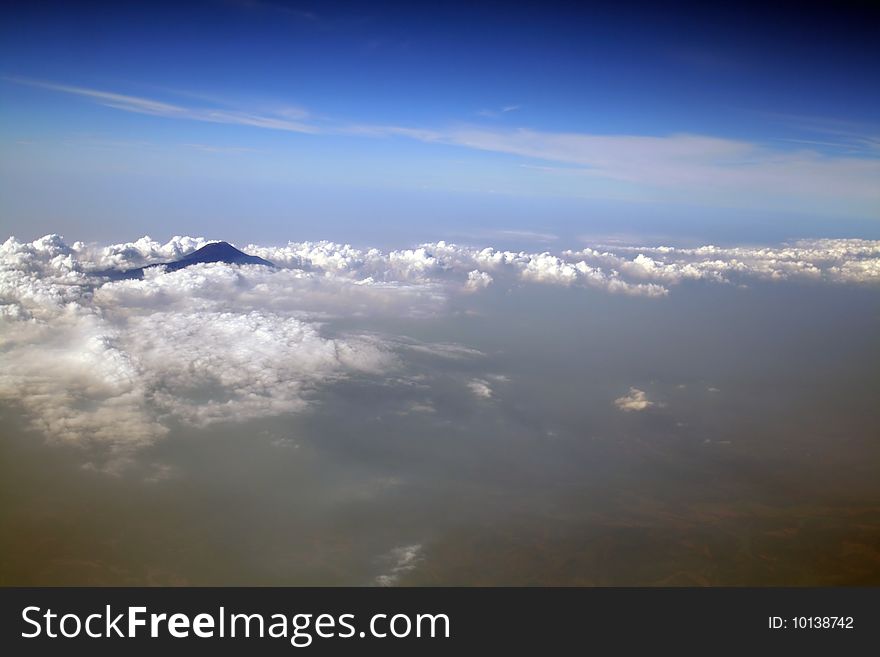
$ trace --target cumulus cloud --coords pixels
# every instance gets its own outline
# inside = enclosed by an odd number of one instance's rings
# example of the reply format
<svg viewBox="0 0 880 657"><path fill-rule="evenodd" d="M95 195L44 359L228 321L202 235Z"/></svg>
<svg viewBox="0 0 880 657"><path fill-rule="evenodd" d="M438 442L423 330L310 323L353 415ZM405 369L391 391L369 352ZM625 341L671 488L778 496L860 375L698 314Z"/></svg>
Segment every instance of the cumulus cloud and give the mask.
<svg viewBox="0 0 880 657"><path fill-rule="evenodd" d="M648 400L645 392L632 386L627 395L615 399L614 403L617 408L625 412L642 411L657 405L656 403Z"/></svg>
<svg viewBox="0 0 880 657"><path fill-rule="evenodd" d="M469 291L477 291L488 287L494 280L490 274L476 270L468 272L465 288Z"/></svg>
<svg viewBox="0 0 880 657"><path fill-rule="evenodd" d="M473 379L467 383L467 386L472 393L479 399L491 399L493 395L493 391L489 382L483 379Z"/></svg>
<svg viewBox="0 0 880 657"><path fill-rule="evenodd" d="M283 246L246 245L243 250L274 262L281 270L275 274L287 277L288 284L311 288L309 296L320 296L321 290L332 289L333 294L364 295L373 303L403 296L386 292L408 292L432 303L444 299L452 282L469 291L476 291L506 278L530 282L603 289L610 292L644 296L665 296L670 287L691 279L729 283L758 279L782 280L799 279L849 283L868 283L880 280L880 241L852 239L807 240L767 247L721 247L710 245L693 248L662 246L598 246L556 253L512 251L458 245L441 241L401 250L362 249L331 242L291 242ZM177 259L209 242L201 237L176 237L163 244L146 237L133 242L97 248L80 242L68 246L59 236L48 236L27 245L9 241L3 257L26 268L28 259L35 259L59 272L65 267L71 276L112 268L129 268ZM247 272L249 279L276 280L270 273L259 269Z"/></svg>
<svg viewBox="0 0 880 657"><path fill-rule="evenodd" d="M328 339L321 336L316 326L293 318L255 311L243 313L201 311L197 313L157 312L130 320L123 345L127 352L136 355L138 365L147 375L155 405L196 426L205 426L217 421L240 420L301 410L305 407L304 389L356 372L381 372L390 364L390 356L372 343L354 339Z"/></svg>
<svg viewBox="0 0 880 657"><path fill-rule="evenodd" d="M158 250L146 241L138 247L99 250L96 261L77 260L85 251L83 246L70 247L52 236L24 245L9 239L0 249L0 347L5 352L0 371L0 399L18 404L35 428L54 441L99 448L110 464L121 464L137 450L163 437L176 422L198 426L301 411L307 407L312 390L349 376L384 373L397 367L395 354L375 336L324 336L320 322L272 298L291 294L283 277L273 284L261 277L269 268L204 265L167 273L156 269L143 279L106 282L84 273L92 264L166 257L174 245Z"/></svg>
<svg viewBox="0 0 880 657"><path fill-rule="evenodd" d="M0 373L0 398L19 402L31 418L33 426L55 440L81 445L96 444L109 449L111 459L121 460L166 434L173 421L197 426L300 411L307 407L309 390L358 372L377 373L394 367L393 356L374 343L353 338L333 339L322 337L316 325L271 313L233 313L202 310L157 312L120 317L122 308L115 308L112 314L67 307L49 320L20 322L14 337L5 340L7 357Z"/></svg>
<svg viewBox="0 0 880 657"><path fill-rule="evenodd" d="M691 249L662 246L620 246L592 247L555 253L499 250L491 247L478 248L441 242L425 244L413 249L385 252L325 242L290 243L284 247L248 246L249 251L286 267L353 280L363 285L433 285L438 296L450 282L459 281L465 291L476 292L490 285L509 280L573 287L586 287L635 296L664 297L672 286L695 280L724 283L743 283L752 280L782 280L797 279L844 283L870 283L880 281L880 241L835 239L802 241L770 247L719 247L710 245Z"/></svg>
<svg viewBox="0 0 880 657"><path fill-rule="evenodd" d="M146 237L128 243L105 246L66 241L54 234L29 243L10 238L0 246L0 400L19 404L36 428L58 442L100 446L119 460L162 437L177 422L203 427L212 423L303 411L320 387L351 376L385 376L405 360L422 356L458 360L484 356L468 346L371 333L327 334L324 323L335 317L442 316L452 294L479 294L486 286L531 284L591 288L614 294L662 297L687 280L739 285L754 280L800 280L844 284L880 283L880 240L811 240L771 247L598 246L554 254L506 251L438 242L400 250L360 249L330 242L291 242L280 247L248 245L244 250L274 262L277 266L202 264L171 272L150 268L142 280L110 280L99 273L109 268L124 269L177 259L209 243L202 237L176 237L163 244ZM466 383L472 394L482 399L491 399L495 380L486 375ZM621 409L642 410L652 404L636 389L616 401Z"/></svg>
<svg viewBox="0 0 880 657"><path fill-rule="evenodd" d="M630 280L650 281L665 285L674 285L686 280L704 280L727 283L747 281L751 279L776 280L811 280L844 283L875 283L880 281L880 241L856 239L817 239L798 241L778 246L722 247L710 245L693 248L681 248L666 246L609 246L602 249L588 248L578 251L565 251L563 256L570 259L581 258L595 265L616 270Z"/></svg>

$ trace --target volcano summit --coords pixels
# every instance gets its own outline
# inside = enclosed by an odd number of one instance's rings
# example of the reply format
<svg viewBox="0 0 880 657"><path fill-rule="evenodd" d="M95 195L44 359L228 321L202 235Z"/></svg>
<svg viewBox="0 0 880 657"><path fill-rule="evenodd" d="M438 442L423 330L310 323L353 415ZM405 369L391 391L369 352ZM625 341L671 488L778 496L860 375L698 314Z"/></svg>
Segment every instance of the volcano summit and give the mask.
<svg viewBox="0 0 880 657"><path fill-rule="evenodd" d="M175 261L164 263L156 263L137 268L122 271L118 270L107 270L95 273L112 278L142 278L146 269L156 267L165 267L166 271L175 271L195 264L220 262L230 264L254 264L274 267L273 263L260 257L247 254L224 241L210 243L199 249Z"/></svg>

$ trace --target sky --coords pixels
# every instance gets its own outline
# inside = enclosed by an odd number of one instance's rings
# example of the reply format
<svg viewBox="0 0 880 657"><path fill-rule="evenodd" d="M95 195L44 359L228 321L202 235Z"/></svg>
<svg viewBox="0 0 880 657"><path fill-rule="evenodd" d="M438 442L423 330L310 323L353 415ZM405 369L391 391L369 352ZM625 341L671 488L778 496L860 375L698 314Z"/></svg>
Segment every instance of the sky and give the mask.
<svg viewBox="0 0 880 657"><path fill-rule="evenodd" d="M0 16L0 549L0 585L72 584L553 585L875 585L880 582L879 373L880 369L880 104L877 21L857 5L814 11L792 3L714 8L674 3L559 5L516 3L285 3L273 0L201 0L183 3L4 3ZM164 268L219 239L272 264L199 262Z"/></svg>
<svg viewBox="0 0 880 657"><path fill-rule="evenodd" d="M859 5L816 12L792 4L722 9L684 5L594 4L579 7L496 3L431 6L412 3L291 3L257 0L206 0L188 3L5 3L0 28L0 225L4 234L31 240L48 233L107 243L148 234L163 240L177 234L269 243L321 238L396 247L431 239L486 243L662 238L674 241L765 242L799 237L880 237L880 140L877 27Z"/></svg>

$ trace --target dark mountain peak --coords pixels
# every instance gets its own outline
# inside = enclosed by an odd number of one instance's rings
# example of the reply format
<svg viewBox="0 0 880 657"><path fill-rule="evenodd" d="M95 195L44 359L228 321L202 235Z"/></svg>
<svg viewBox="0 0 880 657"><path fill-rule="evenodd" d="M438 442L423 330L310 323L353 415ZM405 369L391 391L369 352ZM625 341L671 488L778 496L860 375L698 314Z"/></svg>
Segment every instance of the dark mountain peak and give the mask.
<svg viewBox="0 0 880 657"><path fill-rule="evenodd" d="M224 241L210 243L176 261L165 263L159 263L125 271L111 270L96 273L102 276L107 276L112 279L127 278L142 278L145 269L155 267L165 267L167 271L175 271L193 265L201 263L213 263L220 262L230 264L255 264L267 266L275 266L271 262L260 257L247 254Z"/></svg>
<svg viewBox="0 0 880 657"><path fill-rule="evenodd" d="M250 258L255 256L250 256L224 241L210 243L183 257L180 261L215 262L232 262L241 258Z"/></svg>
<svg viewBox="0 0 880 657"><path fill-rule="evenodd" d="M245 253L225 241L210 243L176 261L164 264L167 270L174 271L198 263L208 263L221 262L231 264L255 264L273 266L271 262L257 256L253 256Z"/></svg>

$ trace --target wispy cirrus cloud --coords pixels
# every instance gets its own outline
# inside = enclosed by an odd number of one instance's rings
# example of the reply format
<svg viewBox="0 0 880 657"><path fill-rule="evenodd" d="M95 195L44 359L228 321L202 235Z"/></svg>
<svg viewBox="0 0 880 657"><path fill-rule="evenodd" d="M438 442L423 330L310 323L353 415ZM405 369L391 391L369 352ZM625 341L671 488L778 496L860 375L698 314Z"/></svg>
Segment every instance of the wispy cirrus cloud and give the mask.
<svg viewBox="0 0 880 657"><path fill-rule="evenodd" d="M880 125L864 122L818 116L775 113L764 113L769 118L813 137L800 139L789 138L785 140L829 147L847 153L860 153L874 155L880 154Z"/></svg>
<svg viewBox="0 0 880 657"><path fill-rule="evenodd" d="M610 191L603 183L613 183L618 196L650 197L712 206L745 207L791 211L823 211L855 216L876 216L880 209L880 159L869 155L828 153L812 145L800 145L795 148L774 148L753 142L699 135L681 134L662 136L623 135L595 135L575 133L552 133L523 129L504 131L492 131L466 127L450 130L441 137L431 139L490 152L503 153L560 165L539 170L535 174L567 179L571 188L588 195L598 189Z"/></svg>
<svg viewBox="0 0 880 657"><path fill-rule="evenodd" d="M306 122L308 113L298 107L276 110L270 113L261 113L233 110L217 107L190 107L143 97L51 82L22 78L5 78L9 81L29 86L78 96L90 99L102 105L123 111L175 119L191 120L212 123L249 126L266 129L312 134L319 131L317 127Z"/></svg>
<svg viewBox="0 0 880 657"><path fill-rule="evenodd" d="M523 128L503 130L462 125L439 129L429 129L394 126L361 126L345 128L346 133L374 137L399 137L521 157L538 164L529 164L538 175L564 177L573 193L588 196L593 192L610 193L606 183L613 183L618 197L636 197L647 194L654 198L709 205L768 208L793 211L832 211L839 214L873 216L880 211L880 159L866 154L841 154L808 147L776 148L754 142L694 134L676 134L660 136L548 132Z"/></svg>
<svg viewBox="0 0 880 657"><path fill-rule="evenodd" d="M371 138L399 138L514 156L527 160L535 176L554 177L561 192L581 196L599 195L638 199L644 197L713 206L744 207L790 211L821 211L853 216L875 216L880 210L880 163L872 138L860 138L863 150L846 152L822 147L821 140L804 140L789 148L742 140L695 134L642 135L553 132L525 128L495 129L466 124L441 127L389 125L337 121L326 117L317 122L301 107L290 107L261 112L211 105L193 106L90 88L22 78L5 78L11 82L83 97L113 109L168 118L300 133ZM852 143L851 127L834 127ZM503 106L498 112L513 112L519 105Z"/></svg>
<svg viewBox="0 0 880 657"><path fill-rule="evenodd" d="M107 106L126 111L154 115L185 118L189 111L184 107L151 99L123 94L82 87L25 78L12 77L7 79L18 84L86 97Z"/></svg>
<svg viewBox="0 0 880 657"><path fill-rule="evenodd" d="M521 105L515 104L509 104L496 109L482 109L477 112L477 115L487 118L497 118L511 112L517 111L521 109Z"/></svg>
<svg viewBox="0 0 880 657"><path fill-rule="evenodd" d="M445 137L451 142L476 149L512 154L545 161L576 165L578 173L592 177L609 179L625 183L666 188L709 190L715 192L757 190L776 193L802 193L810 196L820 194L855 196L880 202L880 191L876 182L880 177L880 160L871 158L829 156L814 150L776 150L750 142L698 135L682 134L663 136L615 135L594 135L574 133L552 133L523 129L508 131L490 131L468 128L451 130Z"/></svg>

